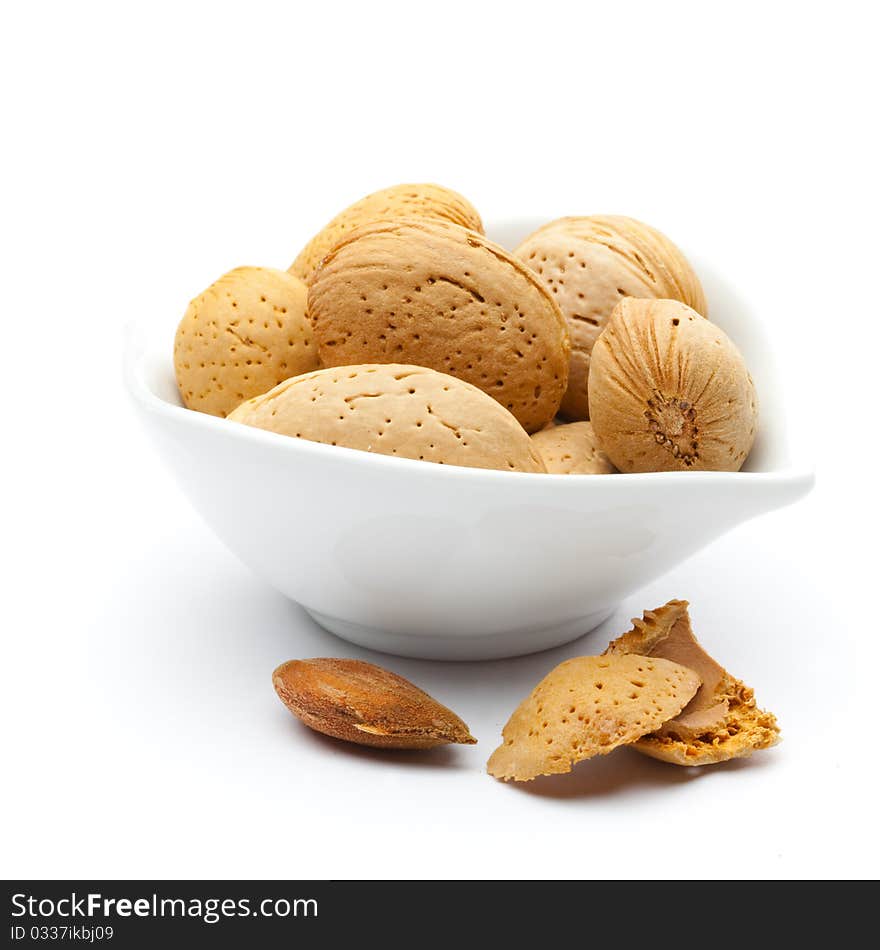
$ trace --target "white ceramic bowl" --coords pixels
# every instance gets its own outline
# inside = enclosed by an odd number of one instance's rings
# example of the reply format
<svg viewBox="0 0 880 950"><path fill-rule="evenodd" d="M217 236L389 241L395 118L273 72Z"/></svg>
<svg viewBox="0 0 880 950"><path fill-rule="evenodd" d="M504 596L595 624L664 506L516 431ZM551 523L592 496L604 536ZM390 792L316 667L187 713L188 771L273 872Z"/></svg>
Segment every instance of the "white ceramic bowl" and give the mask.
<svg viewBox="0 0 880 950"><path fill-rule="evenodd" d="M812 488L812 472L791 457L780 395L758 320L742 308L719 281L697 261L713 318L741 347L756 383L761 413L757 441L743 473L698 472L600 476L539 475L440 466L299 440L232 423L182 408L174 381L171 338L151 340L130 333L124 375L137 412L159 452L196 509L224 543L263 580L302 605L321 626L359 645L401 655L448 660L496 658L542 650L577 638L604 620L622 599L742 521L795 501ZM491 237L510 248L542 221L520 221L488 229Z"/></svg>

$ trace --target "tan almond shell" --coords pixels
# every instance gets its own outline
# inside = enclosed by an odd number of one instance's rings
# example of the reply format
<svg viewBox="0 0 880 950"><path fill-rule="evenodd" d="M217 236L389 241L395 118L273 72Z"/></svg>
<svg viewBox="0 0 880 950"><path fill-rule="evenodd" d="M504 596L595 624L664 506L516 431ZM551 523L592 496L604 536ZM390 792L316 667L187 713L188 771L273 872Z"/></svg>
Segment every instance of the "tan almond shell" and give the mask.
<svg viewBox="0 0 880 950"><path fill-rule="evenodd" d="M310 286L308 307L323 364L327 366L366 362L401 362L422 365L456 376L482 389L508 409L529 432L537 431L555 415L567 384L569 344L566 324L557 306L534 274L505 251L476 232L445 222L404 221L368 226L352 234L325 257Z"/></svg>
<svg viewBox="0 0 880 950"><path fill-rule="evenodd" d="M302 281L283 271L259 267L239 267L225 274L191 302L177 328L174 349L175 374L183 402L188 408L223 417L245 400L265 392L286 378L316 369L319 365L318 351L306 313L307 290Z"/></svg>
<svg viewBox="0 0 880 950"><path fill-rule="evenodd" d="M604 755L653 731L684 708L699 688L700 680L696 673L669 660L622 656L580 657L565 661L549 673L515 711L503 729L503 741L488 760L488 772L503 780L529 781L541 775L569 772L574 764L597 755Z"/></svg>
<svg viewBox="0 0 880 950"><path fill-rule="evenodd" d="M312 729L333 737L365 746L400 749L425 749L444 744L457 743L472 744L476 742L465 723L454 713L403 677L368 662L350 659L317 658L287 661L273 672L273 684L279 697L289 710Z"/></svg>
<svg viewBox="0 0 880 950"><path fill-rule="evenodd" d="M370 364L325 369L284 381L269 392L248 401L229 415L231 420L289 436L381 454L458 466L526 472L546 471L527 434L508 411L477 388L458 379L421 366L394 364Z"/></svg>
<svg viewBox="0 0 880 950"><path fill-rule="evenodd" d="M754 443L757 425L757 404L754 386L741 353L722 330L679 301L626 298L619 303L593 349L589 388L593 428L603 450L618 469L626 473L695 470L737 471L743 465Z"/></svg>
<svg viewBox="0 0 880 950"><path fill-rule="evenodd" d="M614 467L599 446L590 422L584 421L547 427L531 436L532 441L543 461L549 474L610 474L616 471Z"/></svg>
<svg viewBox="0 0 880 950"><path fill-rule="evenodd" d="M572 420L589 419L588 380L593 345L616 305L624 296L678 299L705 316L707 311L705 297L699 279L680 249L659 231L633 218L614 215L596 215L583 217L565 217L546 224L524 240L514 252L539 275L553 295L568 323L572 346L568 388L561 404L561 414Z"/></svg>
<svg viewBox="0 0 880 950"><path fill-rule="evenodd" d="M322 259L334 246L356 228L378 221L404 218L433 219L451 222L481 233L483 229L482 221L475 208L460 194L437 184L421 183L397 185L378 191L359 200L336 216L307 244L290 267L289 272L309 283Z"/></svg>
<svg viewBox="0 0 880 950"><path fill-rule="evenodd" d="M757 707L752 690L725 670L702 649L691 628L687 601L674 600L633 620L633 628L611 643L605 655L637 655L668 658L693 668L701 675L702 684L697 694L678 716L668 721L656 732L640 739L632 746L638 751L657 759L684 766L700 766L748 756L757 751L771 747L779 741L779 729L774 715ZM702 719L701 728L695 726Z"/></svg>

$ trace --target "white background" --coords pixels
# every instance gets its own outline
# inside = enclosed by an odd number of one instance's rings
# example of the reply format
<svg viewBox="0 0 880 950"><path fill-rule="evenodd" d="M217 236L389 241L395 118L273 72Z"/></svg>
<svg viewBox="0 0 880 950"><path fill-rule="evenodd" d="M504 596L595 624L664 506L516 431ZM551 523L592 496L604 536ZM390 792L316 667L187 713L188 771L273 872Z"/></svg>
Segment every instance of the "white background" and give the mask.
<svg viewBox="0 0 880 950"><path fill-rule="evenodd" d="M4 101L2 165L3 597L3 753L1 873L9 877L832 876L877 876L877 507L878 187L876 27L867 4L457 4L149 4L18 4L4 15L0 72ZM308 733L281 707L270 685L271 669L291 656L367 654L324 633L226 553L191 511L135 425L120 386L121 329L128 320L167 324L170 332L189 299L227 269L245 262L285 267L311 233L348 202L388 183L439 180L467 194L487 219L513 214L628 213L651 222L714 263L758 301L791 379L795 416L816 457L819 485L807 501L739 528L627 601L595 635L551 653L496 663L455 665L370 656L416 681L465 717L481 744L408 756L359 750ZM483 766L514 703L560 658L599 650L637 614L676 596L689 598L698 635L780 717L785 742L751 761L691 773L620 751L557 779L511 788L488 778Z"/></svg>

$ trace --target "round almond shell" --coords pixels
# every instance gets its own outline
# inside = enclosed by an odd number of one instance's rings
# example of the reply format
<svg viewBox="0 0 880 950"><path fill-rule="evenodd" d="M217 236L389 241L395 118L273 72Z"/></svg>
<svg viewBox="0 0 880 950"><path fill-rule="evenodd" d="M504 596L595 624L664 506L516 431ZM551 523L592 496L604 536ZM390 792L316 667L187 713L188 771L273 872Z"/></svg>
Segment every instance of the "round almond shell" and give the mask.
<svg viewBox="0 0 880 950"><path fill-rule="evenodd" d="M679 301L627 299L620 302L593 349L589 386L592 424L601 446L614 465L622 472L694 471L737 471L743 465L753 445L757 428L757 403L754 386L741 353L722 330Z"/></svg>
<svg viewBox="0 0 880 950"><path fill-rule="evenodd" d="M448 221L482 233L483 227L479 214L469 201L455 191L436 184L420 183L398 185L378 191L361 199L338 214L306 245L289 268L289 272L309 283L322 259L331 249L352 231L362 226L378 221L408 218Z"/></svg>
<svg viewBox="0 0 880 950"><path fill-rule="evenodd" d="M316 369L319 365L318 351L306 312L307 290L302 281L286 272L263 267L239 267L225 274L191 302L177 328L174 347L174 365L180 396L187 408L223 417L245 400L265 392L286 378Z"/></svg>
<svg viewBox="0 0 880 950"><path fill-rule="evenodd" d="M368 226L352 234L325 257L310 287L308 307L323 364L329 366L368 362L402 362L423 365L460 378L480 388L509 410L526 430L534 433L555 416L568 380L569 342L565 321L550 295L532 272L503 249L474 231L441 222L402 221Z"/></svg>

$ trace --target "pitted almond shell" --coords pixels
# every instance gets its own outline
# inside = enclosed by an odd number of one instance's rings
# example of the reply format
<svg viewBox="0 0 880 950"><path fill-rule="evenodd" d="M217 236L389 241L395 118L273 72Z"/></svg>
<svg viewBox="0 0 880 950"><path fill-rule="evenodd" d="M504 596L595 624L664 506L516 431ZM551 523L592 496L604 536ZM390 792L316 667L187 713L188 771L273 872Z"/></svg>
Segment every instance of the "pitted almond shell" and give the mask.
<svg viewBox="0 0 880 950"><path fill-rule="evenodd" d="M549 673L515 711L502 731L503 741L488 760L488 772L503 780L528 781L542 775L568 772L578 762L634 742L680 712L696 693L701 681L696 673L676 663L661 658L615 655L595 657L580 657L565 661Z"/></svg>
<svg viewBox="0 0 880 950"><path fill-rule="evenodd" d="M456 378L420 366L391 364L373 364L329 368L287 380L274 389L243 404L230 414L230 420L281 434L386 455L450 465L524 472L545 472L544 464L525 431L506 409L475 387Z"/></svg>
<svg viewBox="0 0 880 950"><path fill-rule="evenodd" d="M589 383L591 419L599 444L615 466L622 472L693 471L737 471L743 465L753 445L757 427L757 404L754 386L741 353L723 331L677 300L622 299L594 346Z"/></svg>
<svg viewBox="0 0 880 950"><path fill-rule="evenodd" d="M721 667L703 648L693 634L686 600L674 600L633 620L633 628L612 642L605 655L636 655L666 658L696 671L703 680L700 688L688 705L675 717L667 721L655 732L640 739L633 747L644 754L671 763L688 766L705 765L751 755L755 751L771 747L779 741L779 729L774 715L757 708L752 690Z"/></svg>
<svg viewBox="0 0 880 950"><path fill-rule="evenodd" d="M516 254L539 275L553 295L568 323L572 346L568 388L561 404L561 414L572 420L589 419L588 380L593 345L617 303L624 297L677 299L704 315L707 311L704 293L696 274L679 248L659 231L633 218L615 215L595 215L584 217L565 217L548 223L528 237L516 250Z"/></svg>
<svg viewBox="0 0 880 950"><path fill-rule="evenodd" d="M403 677L368 662L350 659L316 658L305 660L291 660L279 666L273 673L273 684L279 697L289 710L311 728L327 735L361 745L400 749L425 749L448 743L475 744L465 723L454 713Z"/></svg>
<svg viewBox="0 0 880 950"><path fill-rule="evenodd" d="M482 389L512 413L528 432L536 431L554 417L567 384L569 344L565 321L546 289L531 271L501 248L471 230L443 222L403 221L362 227L338 245L324 259L310 287L308 307L323 364L330 366L369 362L414 363L453 375Z"/></svg>
<svg viewBox="0 0 880 950"><path fill-rule="evenodd" d="M396 185L366 196L344 210L334 218L307 244L290 267L289 272L309 283L322 259L337 243L357 228L377 221L394 220L402 218L433 219L451 222L482 233L483 226L479 215L473 206L460 194L437 184L423 183Z"/></svg>
<svg viewBox="0 0 880 950"><path fill-rule="evenodd" d="M286 272L263 267L239 267L224 275L191 302L177 329L174 348L174 362L177 381L183 402L188 408L223 417L243 401L268 390L284 379L315 369L320 365L311 327L306 315L307 290L302 281Z"/></svg>
<svg viewBox="0 0 880 950"><path fill-rule="evenodd" d="M614 467L599 446L590 422L585 421L546 427L532 436L532 441L543 461L549 474L610 474L615 472Z"/></svg>

